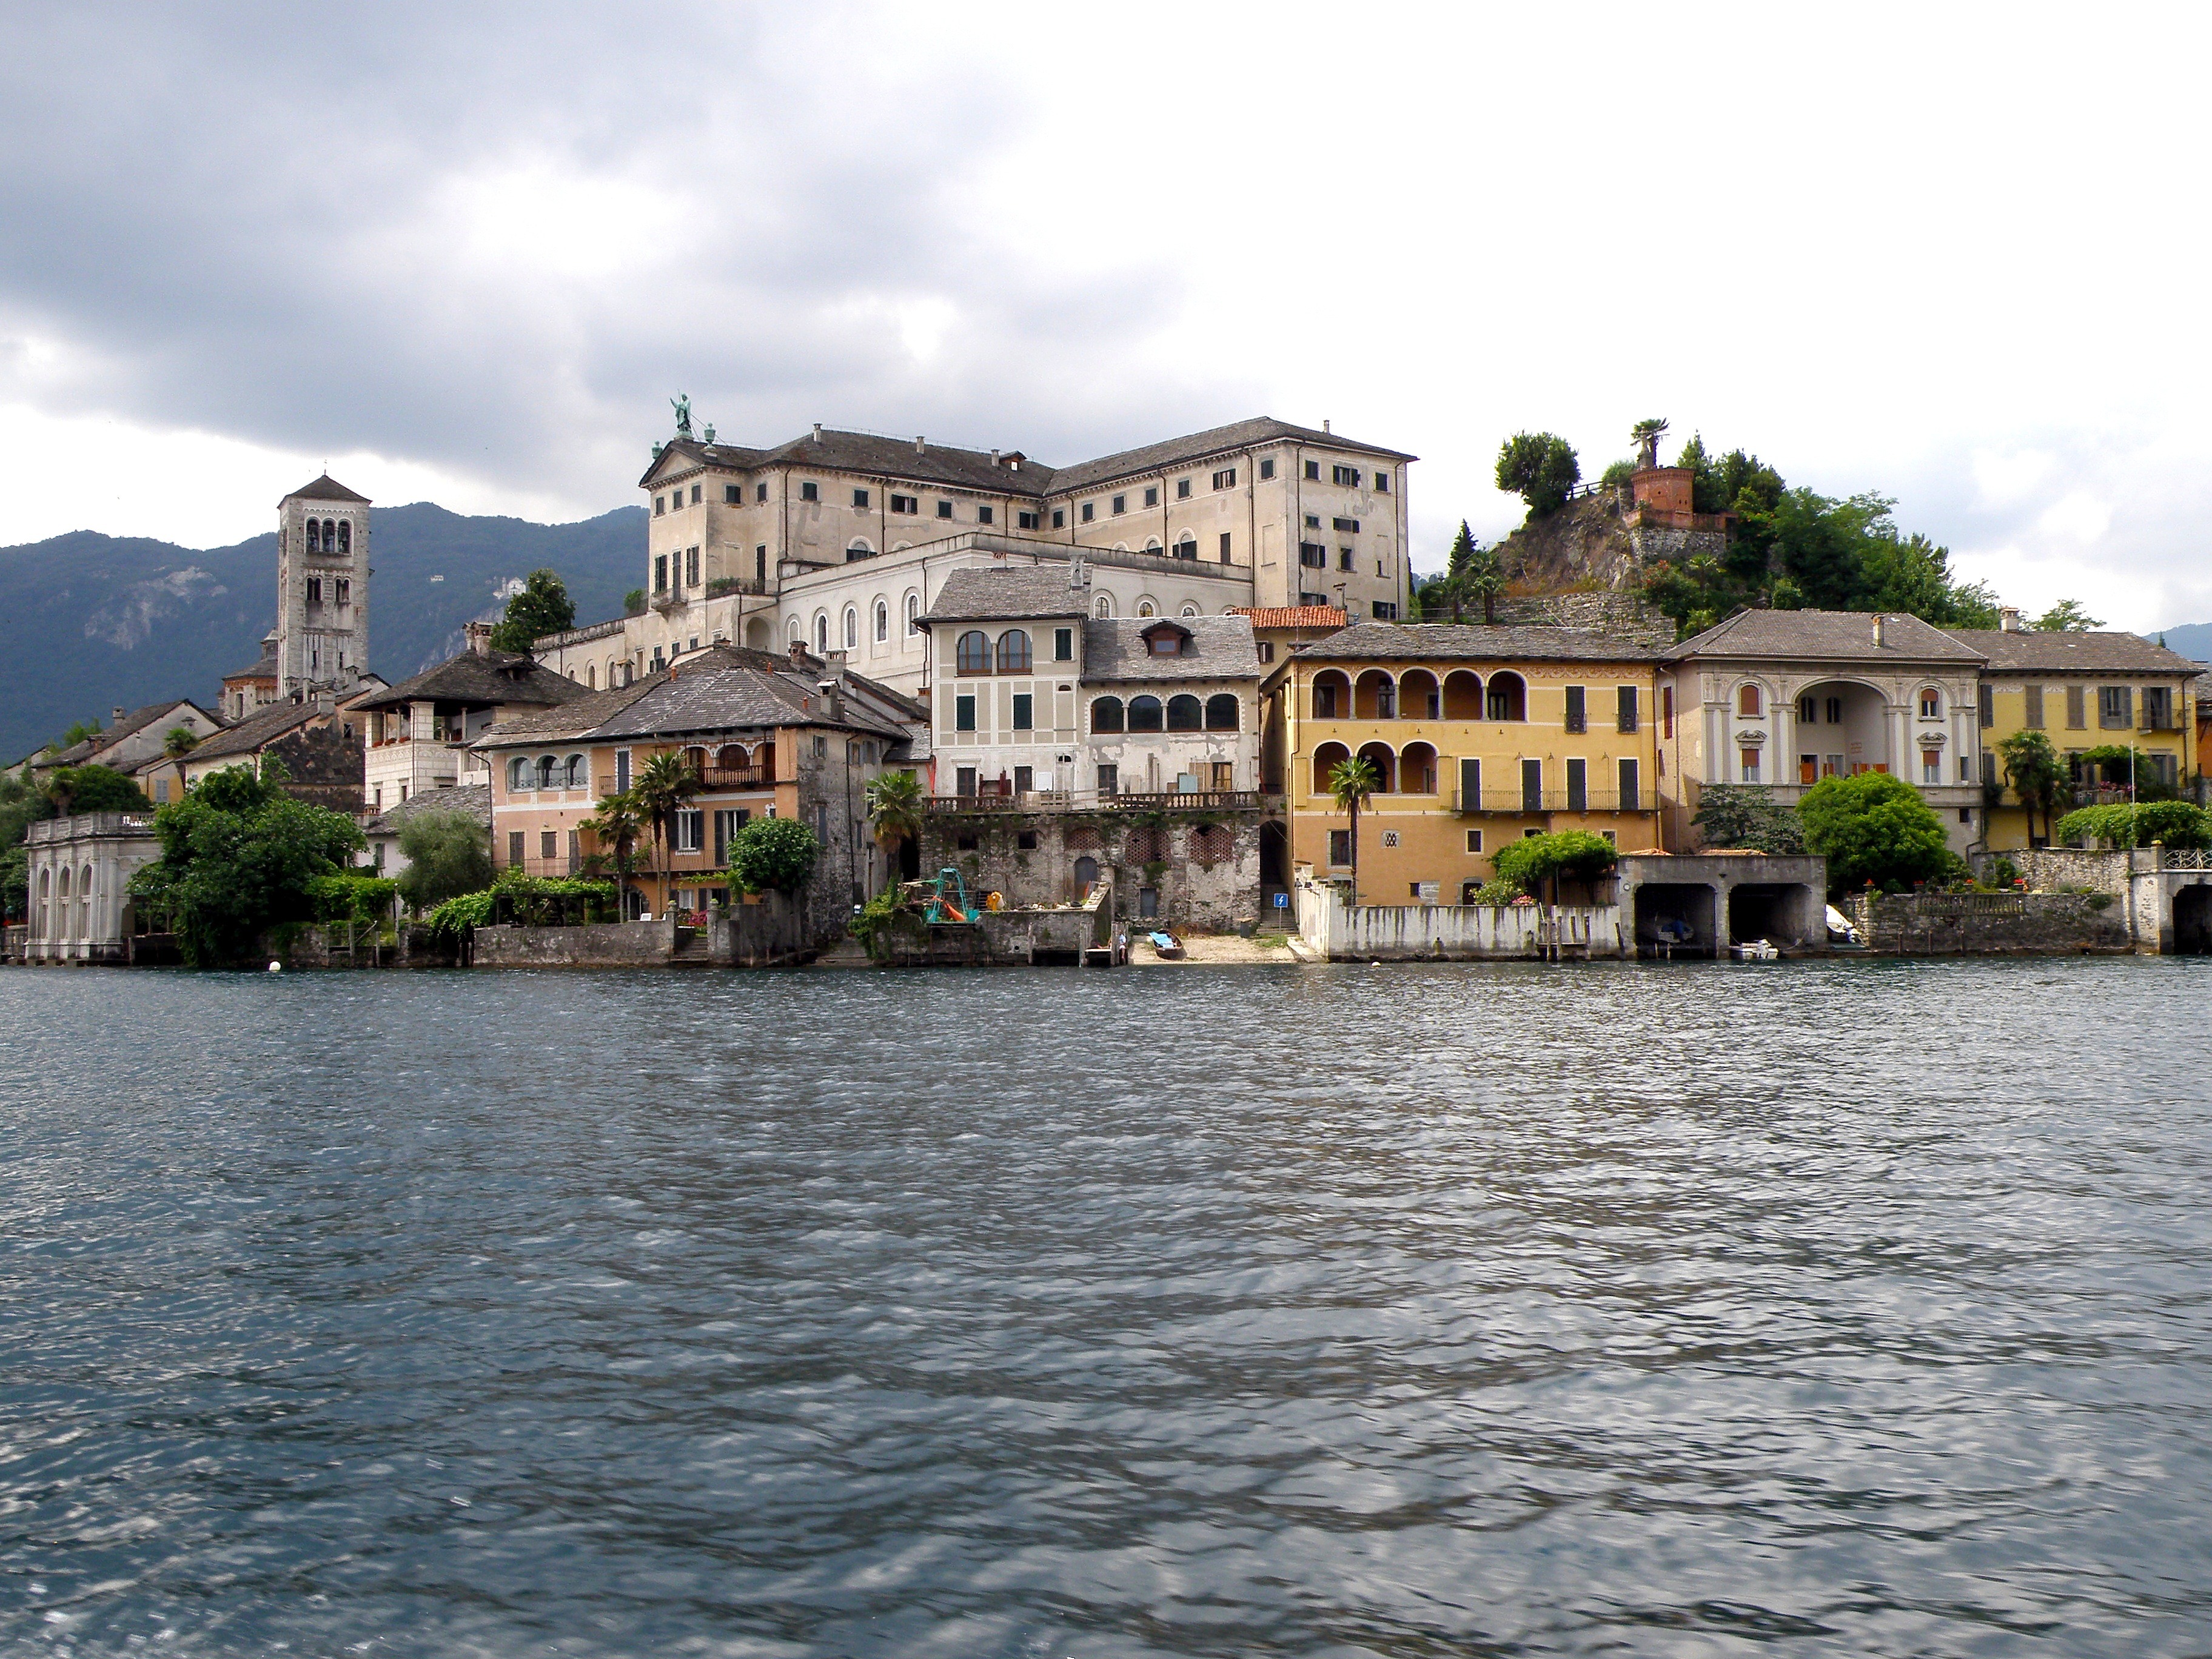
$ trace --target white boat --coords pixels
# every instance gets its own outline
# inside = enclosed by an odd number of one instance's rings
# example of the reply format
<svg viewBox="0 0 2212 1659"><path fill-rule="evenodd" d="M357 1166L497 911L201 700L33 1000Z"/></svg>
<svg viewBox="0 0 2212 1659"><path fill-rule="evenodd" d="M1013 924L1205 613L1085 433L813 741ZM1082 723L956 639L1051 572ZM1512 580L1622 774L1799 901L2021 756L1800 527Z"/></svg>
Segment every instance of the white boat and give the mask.
<svg viewBox="0 0 2212 1659"><path fill-rule="evenodd" d="M1739 942L1732 946L1732 953L1737 959L1744 961L1771 961L1779 959L1782 954L1778 948L1764 939Z"/></svg>

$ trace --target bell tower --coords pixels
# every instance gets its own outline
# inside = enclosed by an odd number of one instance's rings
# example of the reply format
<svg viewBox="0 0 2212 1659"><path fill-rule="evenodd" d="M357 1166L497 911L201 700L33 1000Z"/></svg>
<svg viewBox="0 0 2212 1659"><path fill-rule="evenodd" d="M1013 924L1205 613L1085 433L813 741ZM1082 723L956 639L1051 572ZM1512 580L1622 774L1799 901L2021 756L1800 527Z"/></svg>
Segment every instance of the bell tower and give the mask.
<svg viewBox="0 0 2212 1659"><path fill-rule="evenodd" d="M279 556L276 641L277 696L285 699L311 687L343 691L366 671L368 664L369 500L325 475L284 497L279 505Z"/></svg>

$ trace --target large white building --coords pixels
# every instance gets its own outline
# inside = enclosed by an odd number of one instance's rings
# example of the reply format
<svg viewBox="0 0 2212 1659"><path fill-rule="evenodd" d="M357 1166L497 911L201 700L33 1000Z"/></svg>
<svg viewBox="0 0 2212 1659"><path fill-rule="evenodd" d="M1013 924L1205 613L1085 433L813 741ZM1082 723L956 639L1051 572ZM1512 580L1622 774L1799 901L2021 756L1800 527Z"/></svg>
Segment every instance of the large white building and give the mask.
<svg viewBox="0 0 2212 1659"><path fill-rule="evenodd" d="M1337 605L1357 618L1395 619L1408 602L1407 477L1412 455L1262 416L1060 469L1012 452L983 452L822 428L775 448L757 449L692 438L687 416L640 480L652 511L642 581L647 611L539 641L539 661L590 689L620 682L719 641L778 650L797 641L908 693L925 694L933 680L930 632L922 623L954 569L1085 564L1093 617L1218 616L1235 607Z"/></svg>

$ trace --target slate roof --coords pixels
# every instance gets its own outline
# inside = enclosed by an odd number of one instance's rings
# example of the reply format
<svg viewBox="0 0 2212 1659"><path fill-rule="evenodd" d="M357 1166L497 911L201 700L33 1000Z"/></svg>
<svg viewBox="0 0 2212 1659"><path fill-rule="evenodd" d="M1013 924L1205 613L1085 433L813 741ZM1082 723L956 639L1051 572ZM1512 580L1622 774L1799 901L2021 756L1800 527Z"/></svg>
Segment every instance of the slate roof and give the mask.
<svg viewBox="0 0 2212 1659"><path fill-rule="evenodd" d="M1329 605L1300 605L1282 607L1232 607L1229 614L1247 617L1255 629L1344 628L1349 620L1346 611Z"/></svg>
<svg viewBox="0 0 2212 1659"><path fill-rule="evenodd" d="M319 714L328 715L331 711L310 702L296 702L288 700L265 706L198 744L187 758L191 763L232 755L241 757L256 753L270 742L304 724Z"/></svg>
<svg viewBox="0 0 2212 1659"><path fill-rule="evenodd" d="M824 428L818 440L811 434L766 449L679 439L669 443L639 479L645 489L672 453L690 463L750 471L763 466L816 467L878 475L896 481L943 483L995 494L1041 497L1091 488L1112 479L1190 464L1252 446L1288 440L1335 452L1406 462L1418 457L1262 416L1056 469L1023 457L1018 468L984 452L927 443L918 452L912 439Z"/></svg>
<svg viewBox="0 0 2212 1659"><path fill-rule="evenodd" d="M1082 681L1083 684L1185 680L1258 679L1261 674L1250 623L1242 616L1092 619L1085 621ZM1143 634L1163 624L1178 627L1188 635L1182 652L1171 658L1152 654Z"/></svg>
<svg viewBox="0 0 2212 1659"><path fill-rule="evenodd" d="M369 504L369 499L337 483L325 473L311 483L293 492L284 499L324 500L365 504Z"/></svg>
<svg viewBox="0 0 2212 1659"><path fill-rule="evenodd" d="M589 694L580 685L541 665L526 653L465 651L372 697L354 700L348 707L363 709L391 708L414 701L448 702L477 706L561 704Z"/></svg>
<svg viewBox="0 0 2212 1659"><path fill-rule="evenodd" d="M1979 664L1984 653L1919 618L1903 612L1884 612L1884 642L1877 647L1872 638L1873 612L1815 611L1749 610L1662 653L1670 661L1700 655L1735 658L1792 658L1927 663Z"/></svg>
<svg viewBox="0 0 2212 1659"><path fill-rule="evenodd" d="M1056 471L1051 486L1054 494L1083 489L1114 478L1187 465L1244 447L1288 440L1338 452L1404 461L1417 459L1414 456L1263 416L1112 454Z"/></svg>
<svg viewBox="0 0 2212 1659"><path fill-rule="evenodd" d="M58 755L40 762L42 766L64 767L83 763L140 731L173 714L176 710L188 707L221 727L224 723L222 719L183 697L144 706L129 713L106 730L62 750Z"/></svg>
<svg viewBox="0 0 2212 1659"><path fill-rule="evenodd" d="M967 567L953 569L923 620L929 622L989 621L1083 617L1089 611L1089 588L1070 586L1070 564L1001 568Z"/></svg>
<svg viewBox="0 0 2212 1659"><path fill-rule="evenodd" d="M467 815L489 826L491 822L491 787L487 783L455 786L422 791L368 821L363 827L365 835L396 834L409 819L425 813L457 813Z"/></svg>
<svg viewBox="0 0 2212 1659"><path fill-rule="evenodd" d="M1946 629L1952 637L1987 659L1990 672L2094 672L2183 676L2205 672L2204 665L2134 634L2123 632Z"/></svg>
<svg viewBox="0 0 2212 1659"><path fill-rule="evenodd" d="M1419 659L1480 660L1646 661L1659 659L1661 651L1626 636L1594 629L1536 625L1498 625L1434 623L1394 623L1367 622L1353 624L1328 637L1294 647L1290 656L1299 659L1382 660Z"/></svg>

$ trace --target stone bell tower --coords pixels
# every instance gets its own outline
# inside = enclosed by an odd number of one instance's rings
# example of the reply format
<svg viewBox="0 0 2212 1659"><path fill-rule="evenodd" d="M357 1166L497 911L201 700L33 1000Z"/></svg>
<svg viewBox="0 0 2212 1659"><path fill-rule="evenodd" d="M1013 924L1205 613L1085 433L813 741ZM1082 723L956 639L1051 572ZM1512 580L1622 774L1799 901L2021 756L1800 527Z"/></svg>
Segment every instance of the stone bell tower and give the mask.
<svg viewBox="0 0 2212 1659"><path fill-rule="evenodd" d="M343 691L366 672L368 663L369 500L324 475L280 501L276 672L279 699L313 687Z"/></svg>

